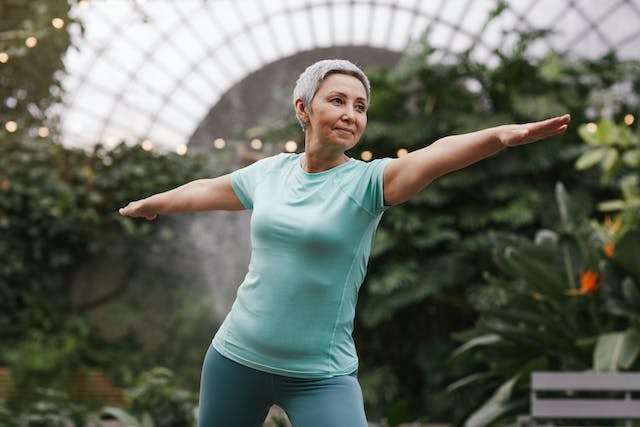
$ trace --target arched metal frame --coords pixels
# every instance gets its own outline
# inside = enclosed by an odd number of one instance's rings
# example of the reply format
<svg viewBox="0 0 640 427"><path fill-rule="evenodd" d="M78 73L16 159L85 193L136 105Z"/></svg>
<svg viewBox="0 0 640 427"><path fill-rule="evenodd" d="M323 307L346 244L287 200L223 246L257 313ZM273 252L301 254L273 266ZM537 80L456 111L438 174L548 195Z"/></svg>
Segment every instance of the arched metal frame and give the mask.
<svg viewBox="0 0 640 427"><path fill-rule="evenodd" d="M103 43L89 31L86 38L75 37L74 44L80 48L80 55L89 55L91 59L82 67L68 66L70 72L61 114L64 140L74 140L81 144L106 140L114 132L134 140L149 138L166 149L187 141L199 122L230 87L252 72L275 60L306 50L331 45L360 45L355 34L355 24L348 26L347 40L338 40L335 20L337 8L346 9L349 24L366 19L366 40L374 40L374 34L384 34L382 47L395 51L404 50L418 34L424 34L433 45L441 49L444 57L457 51L469 49L476 59L489 62L495 58L495 49L505 41L492 40L499 28L556 29L567 16L580 21L585 26L565 29L564 44L550 38L544 39L544 49L566 54L576 51L587 37L594 33L600 46L589 49L593 56L640 42L640 27L629 25L629 30L614 41L603 27L613 15L625 14L616 18L616 30L625 23L640 22L640 0L605 0L597 2L580 2L573 0L531 0L527 3L516 0L508 1L506 10L495 20L487 22L488 12L497 6L498 0L441 0L436 4L430 0L284 0L267 2L263 0L188 0L177 2L166 0L147 1L137 0L124 4L119 0L106 0L75 11L82 19L107 25ZM220 40L211 44L205 42L189 18L203 15L207 17L212 26L222 32ZM113 57L116 52L114 46L122 40L143 55L141 61L132 69ZM180 46L172 36L182 29L202 44L203 53L196 59L186 53L189 46ZM105 63L115 72L123 73L127 81L117 89L110 88L109 76L94 77L95 68ZM179 75L158 59L167 45L186 65L186 71ZM157 96L160 105L153 109L146 109L130 101L126 96L134 89L142 89L145 96ZM147 14L159 7L167 8L178 17L169 28L162 28ZM92 102L91 93L110 97L110 102L104 116L81 105L78 101ZM74 115L97 121L99 125L89 133L71 130L66 124ZM147 20L144 26L158 37L146 48L140 45L134 24ZM123 110L134 112L148 121L141 131L120 118ZM312 45L304 47L300 42L302 38L294 22L296 18L304 19ZM222 9L240 24L234 31L225 31L221 19ZM316 21L319 13L328 14L328 35L323 37ZM150 80L149 69L169 79L170 83L162 87ZM437 43L433 33L436 28L450 31L443 43ZM189 85L195 79L199 79L210 92L207 96ZM290 39L294 48L290 53L280 43L278 35ZM189 96L189 107L176 102L178 91ZM126 7L124 19L111 12L117 3L120 8ZM250 49L243 53L238 47L243 37ZM249 5L258 14L252 18L245 16ZM178 114L187 124L185 128L175 125ZM397 23L400 13L408 15L409 22ZM227 79L223 83L210 76L220 73ZM386 17L386 26L375 20L381 13ZM467 28L471 25L470 19L481 26L476 31ZM163 138L158 129L175 134ZM363 8L369 8L366 15L355 16ZM283 18L287 28L274 23ZM208 58L215 68L204 68ZM541 17L533 18L543 10L550 12ZM264 52L269 49L276 53L270 58ZM254 66L247 55L259 59ZM225 57L237 66L228 65L223 61ZM640 49L629 56L640 57ZM457 43L460 36L466 37L462 43ZM263 30L267 37L259 36Z"/></svg>

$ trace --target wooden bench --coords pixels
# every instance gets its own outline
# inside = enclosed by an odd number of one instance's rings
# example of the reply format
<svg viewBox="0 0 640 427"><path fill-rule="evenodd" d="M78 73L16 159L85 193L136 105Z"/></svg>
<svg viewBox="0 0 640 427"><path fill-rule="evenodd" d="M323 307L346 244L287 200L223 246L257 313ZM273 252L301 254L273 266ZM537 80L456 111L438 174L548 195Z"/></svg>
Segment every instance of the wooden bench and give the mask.
<svg viewBox="0 0 640 427"><path fill-rule="evenodd" d="M640 391L640 373L606 373L584 372L534 372L531 376L531 401L530 415L518 417L518 426L522 427L539 425L534 420L584 419L592 420L617 419L626 419L626 425L630 427L632 419L640 419L640 399L637 395ZM604 394L618 392L619 398L576 396L577 392L583 394ZM562 397L540 397L539 393L561 393Z"/></svg>

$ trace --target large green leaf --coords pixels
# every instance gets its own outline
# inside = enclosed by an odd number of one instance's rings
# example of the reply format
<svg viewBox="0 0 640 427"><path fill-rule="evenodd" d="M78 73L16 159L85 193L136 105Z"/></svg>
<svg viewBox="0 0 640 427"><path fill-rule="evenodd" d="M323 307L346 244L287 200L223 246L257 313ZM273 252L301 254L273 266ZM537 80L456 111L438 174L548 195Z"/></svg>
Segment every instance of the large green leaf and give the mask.
<svg viewBox="0 0 640 427"><path fill-rule="evenodd" d="M608 150L604 148L597 148L599 149L589 150L584 153L576 160L575 164L575 168L579 170L587 169L593 166L601 161L604 157Z"/></svg>
<svg viewBox="0 0 640 427"><path fill-rule="evenodd" d="M571 202L568 194L562 182L558 182L555 189L556 201L559 210L560 216L562 222L568 229L572 229L575 223L573 219L571 206Z"/></svg>
<svg viewBox="0 0 640 427"><path fill-rule="evenodd" d="M633 329L626 330L628 331L603 334L599 338L594 351L593 367L595 371L603 372L614 371L621 369L627 369L631 367L640 353L640 331Z"/></svg>
<svg viewBox="0 0 640 427"><path fill-rule="evenodd" d="M617 162L619 158L619 153L617 149L613 148L609 148L606 153L605 159L604 159L602 167L603 169L606 173L610 173Z"/></svg>
<svg viewBox="0 0 640 427"><path fill-rule="evenodd" d="M488 334L475 337L457 348L453 352L450 357L451 359L455 358L472 349L479 346L484 346L493 344L497 343L501 341L501 337L497 334Z"/></svg>
<svg viewBox="0 0 640 427"><path fill-rule="evenodd" d="M510 402L510 400L514 387L521 374L516 374L500 386L489 400L484 404L470 416L466 419L464 427L483 427L489 425L499 417L518 405L519 402Z"/></svg>
<svg viewBox="0 0 640 427"><path fill-rule="evenodd" d="M488 371L490 372L481 372L472 374L465 377L447 386L446 391L448 392L452 392L464 387L468 386L476 382L486 380L495 376L494 372Z"/></svg>
<svg viewBox="0 0 640 427"><path fill-rule="evenodd" d="M112 418L116 420L125 427L141 427L140 422L134 417L122 409L117 407L112 407L108 406L103 408L101 412L101 416L107 416Z"/></svg>
<svg viewBox="0 0 640 427"><path fill-rule="evenodd" d="M590 131L587 125L580 125L578 128L578 133L581 138L588 144L592 146L597 146L601 144L601 142L595 132Z"/></svg>
<svg viewBox="0 0 640 427"><path fill-rule="evenodd" d="M631 167L640 167L640 149L634 149L625 152L622 157L623 162L627 165Z"/></svg>
<svg viewBox="0 0 640 427"><path fill-rule="evenodd" d="M622 284L623 294L627 303L631 305L640 307L640 292L637 286L631 278L628 277L624 279ZM640 316L640 311L637 315Z"/></svg>
<svg viewBox="0 0 640 427"><path fill-rule="evenodd" d="M608 200L601 202L599 202L597 206L600 211L606 212L617 211L625 209L627 205L624 200L616 199Z"/></svg>
<svg viewBox="0 0 640 427"><path fill-rule="evenodd" d="M633 276L636 282L640 282L640 229L635 228L625 233L620 239L617 244L614 259L618 263L626 270L630 272Z"/></svg>

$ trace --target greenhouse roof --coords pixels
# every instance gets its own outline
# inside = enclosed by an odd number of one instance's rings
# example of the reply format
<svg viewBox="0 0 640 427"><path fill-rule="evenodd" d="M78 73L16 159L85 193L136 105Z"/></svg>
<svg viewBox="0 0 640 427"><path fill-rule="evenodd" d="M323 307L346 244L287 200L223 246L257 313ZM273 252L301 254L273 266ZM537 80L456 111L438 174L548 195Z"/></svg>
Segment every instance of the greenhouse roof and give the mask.
<svg viewBox="0 0 640 427"><path fill-rule="evenodd" d="M606 0L598 1L540 0L498 2L494 0L240 0L123 1L119 0L83 1L72 11L85 24L85 34L81 37L78 27L73 30L74 43L79 49L69 49L65 58L68 74L64 80L66 95L60 111L64 139L69 145L86 146L89 142L104 141L108 146L121 140L136 141L147 139L165 150L183 146L208 112L231 87L251 73L274 61L320 47L364 45L401 52L422 34L445 55L469 49L472 58L490 64L495 60L495 49L515 42L514 30L552 29L553 33L530 47L533 54L541 54L550 50L593 58L614 50L622 58L640 58L640 0ZM502 4L505 10L486 26L487 16Z"/></svg>

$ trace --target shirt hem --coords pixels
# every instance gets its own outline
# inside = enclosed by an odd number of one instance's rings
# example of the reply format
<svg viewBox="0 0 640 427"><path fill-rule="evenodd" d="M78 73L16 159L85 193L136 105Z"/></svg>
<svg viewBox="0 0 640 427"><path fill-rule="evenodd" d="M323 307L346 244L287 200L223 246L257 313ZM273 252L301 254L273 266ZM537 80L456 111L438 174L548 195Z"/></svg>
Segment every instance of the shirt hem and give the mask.
<svg viewBox="0 0 640 427"><path fill-rule="evenodd" d="M229 351L223 344L217 342L214 336L211 344L222 355L236 362L254 369L274 374L292 377L313 379L328 378L344 375L348 375L355 371L359 366L359 362L343 372L337 372L328 374L315 372L288 370L274 367L256 362L242 357Z"/></svg>

